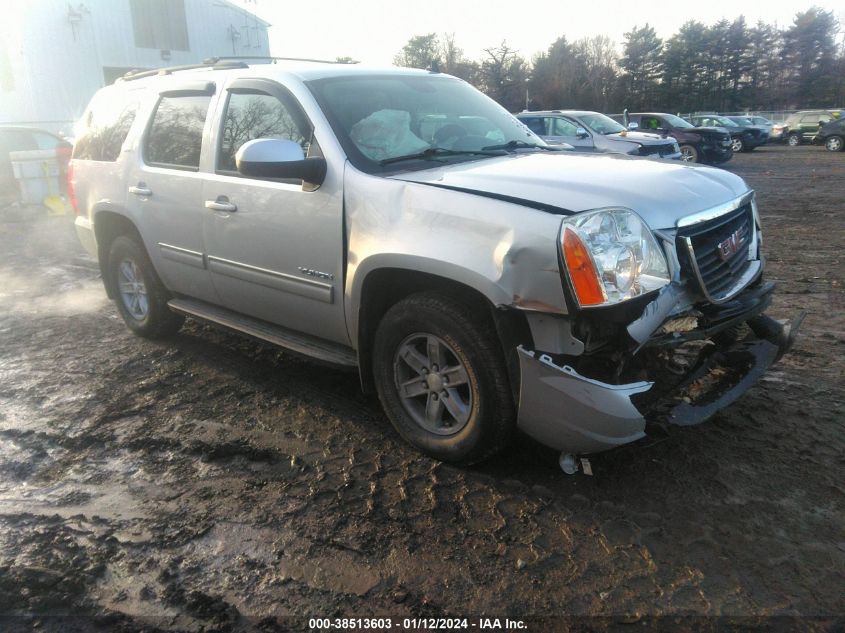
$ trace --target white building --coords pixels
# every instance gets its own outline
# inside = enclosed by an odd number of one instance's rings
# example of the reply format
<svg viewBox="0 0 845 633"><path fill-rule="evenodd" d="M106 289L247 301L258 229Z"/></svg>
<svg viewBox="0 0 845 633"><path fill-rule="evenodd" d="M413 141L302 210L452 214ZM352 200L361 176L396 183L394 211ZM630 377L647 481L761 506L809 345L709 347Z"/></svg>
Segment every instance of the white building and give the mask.
<svg viewBox="0 0 845 633"><path fill-rule="evenodd" d="M0 21L0 124L22 124L69 132L73 122L79 117L95 91L131 70L196 63L213 56L269 56L267 29L270 25L246 10L226 0L45 0L24 0L6 3Z"/></svg>

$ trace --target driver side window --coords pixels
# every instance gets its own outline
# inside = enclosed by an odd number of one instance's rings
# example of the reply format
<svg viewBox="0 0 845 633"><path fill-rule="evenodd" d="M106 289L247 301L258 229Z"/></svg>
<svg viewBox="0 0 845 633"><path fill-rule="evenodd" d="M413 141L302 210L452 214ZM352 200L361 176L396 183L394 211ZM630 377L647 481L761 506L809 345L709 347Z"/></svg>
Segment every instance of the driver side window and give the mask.
<svg viewBox="0 0 845 633"><path fill-rule="evenodd" d="M661 129L665 127L662 121L656 117L643 117L641 127L650 130L654 130Z"/></svg>
<svg viewBox="0 0 845 633"><path fill-rule="evenodd" d="M236 172L235 156L239 148L245 143L254 139L271 138L290 140L296 142L303 148L303 152L308 155L311 133L293 113L290 108L276 97L257 91L232 91L229 96L227 104L217 161L217 169L221 171Z"/></svg>
<svg viewBox="0 0 845 633"><path fill-rule="evenodd" d="M572 122L566 119L560 118L554 118L552 124L552 130L551 135L556 136L576 136L577 126Z"/></svg>

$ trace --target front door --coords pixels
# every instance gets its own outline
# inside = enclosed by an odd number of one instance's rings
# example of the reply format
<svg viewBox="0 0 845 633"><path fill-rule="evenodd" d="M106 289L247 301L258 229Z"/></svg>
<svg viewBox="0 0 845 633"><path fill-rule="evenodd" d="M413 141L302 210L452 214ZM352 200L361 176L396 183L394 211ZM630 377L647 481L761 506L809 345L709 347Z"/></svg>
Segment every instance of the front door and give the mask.
<svg viewBox="0 0 845 633"><path fill-rule="evenodd" d="M592 138L586 130L574 121L570 119L562 117L551 117L548 125L549 133L548 137L552 143L567 143L572 146L578 151L595 151L594 143Z"/></svg>
<svg viewBox="0 0 845 633"><path fill-rule="evenodd" d="M202 195L205 207L204 232L209 271L214 285L224 305L238 312L335 342L348 344L343 308L343 269L342 174L330 165L325 181L317 188L298 180L260 179L242 176L236 170L235 155L240 146L253 139L270 137L292 140L300 144L307 155L319 155L319 147L313 135L313 127L294 97L278 83L262 79L239 79L229 85L219 119L214 173L205 178Z"/></svg>

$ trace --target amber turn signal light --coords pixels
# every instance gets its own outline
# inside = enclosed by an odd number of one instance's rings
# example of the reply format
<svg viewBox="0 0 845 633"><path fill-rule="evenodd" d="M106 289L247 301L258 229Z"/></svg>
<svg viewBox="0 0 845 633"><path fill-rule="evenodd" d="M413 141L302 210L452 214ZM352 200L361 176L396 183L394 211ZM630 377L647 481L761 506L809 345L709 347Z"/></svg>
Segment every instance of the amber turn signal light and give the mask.
<svg viewBox="0 0 845 633"><path fill-rule="evenodd" d="M587 248L575 230L570 227L565 227L563 232L562 243L564 259L570 279L580 306L592 306L604 304L607 299L605 292L601 285L597 271Z"/></svg>

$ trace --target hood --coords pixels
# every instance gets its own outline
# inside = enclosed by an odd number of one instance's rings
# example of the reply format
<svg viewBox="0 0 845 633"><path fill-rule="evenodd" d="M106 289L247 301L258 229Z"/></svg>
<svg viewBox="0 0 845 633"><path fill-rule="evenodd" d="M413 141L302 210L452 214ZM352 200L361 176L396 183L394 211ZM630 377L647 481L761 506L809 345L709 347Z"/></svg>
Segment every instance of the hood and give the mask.
<svg viewBox="0 0 845 633"><path fill-rule="evenodd" d="M453 189L497 198L541 208L553 207L572 212L611 206L625 207L634 210L654 229L672 228L679 218L725 203L749 191L749 187L740 177L719 169L671 161L664 162L612 154L590 154L538 152L491 158L389 176L393 179Z"/></svg>
<svg viewBox="0 0 845 633"><path fill-rule="evenodd" d="M624 136L620 133L616 133L603 136L612 141L631 141L645 145L660 145L673 143L674 139L668 139L660 134L630 131Z"/></svg>
<svg viewBox="0 0 845 633"><path fill-rule="evenodd" d="M729 131L725 128L721 127L696 127L693 129L684 130L686 131L699 133L704 135L721 137L730 135Z"/></svg>

